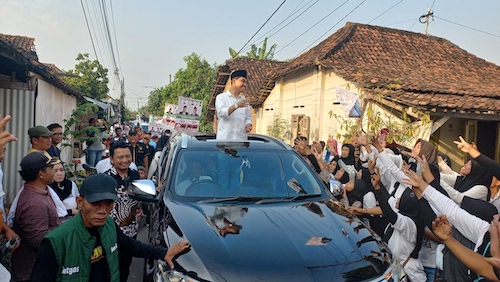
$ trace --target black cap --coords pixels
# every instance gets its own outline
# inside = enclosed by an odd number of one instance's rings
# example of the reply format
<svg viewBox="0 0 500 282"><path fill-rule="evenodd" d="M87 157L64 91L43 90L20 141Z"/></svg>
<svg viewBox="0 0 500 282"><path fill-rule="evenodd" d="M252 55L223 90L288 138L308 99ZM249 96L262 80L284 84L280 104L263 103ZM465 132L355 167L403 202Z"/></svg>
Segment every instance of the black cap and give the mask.
<svg viewBox="0 0 500 282"><path fill-rule="evenodd" d="M130 136L131 135L137 135L137 131L135 129L131 129L133 130L130 130L128 135Z"/></svg>
<svg viewBox="0 0 500 282"><path fill-rule="evenodd" d="M103 200L109 200L120 201L117 195L116 188L118 184L116 180L112 177L108 175L99 173L92 175L86 178L82 184L80 191L80 195L84 197L87 201L92 203Z"/></svg>
<svg viewBox="0 0 500 282"><path fill-rule="evenodd" d="M235 71L231 73L231 79L238 77L243 77L247 78L247 71L245 70L235 70Z"/></svg>
<svg viewBox="0 0 500 282"><path fill-rule="evenodd" d="M36 172L41 170L46 167L51 166L55 165L53 164L59 163L59 161L52 158L48 158L44 153L40 152L34 152L25 156L22 160L20 164L21 168L21 172Z"/></svg>
<svg viewBox="0 0 500 282"><path fill-rule="evenodd" d="M34 138L42 136L53 136L54 134L55 133L51 131L45 127L40 125L38 125L28 130L28 134L30 138Z"/></svg>

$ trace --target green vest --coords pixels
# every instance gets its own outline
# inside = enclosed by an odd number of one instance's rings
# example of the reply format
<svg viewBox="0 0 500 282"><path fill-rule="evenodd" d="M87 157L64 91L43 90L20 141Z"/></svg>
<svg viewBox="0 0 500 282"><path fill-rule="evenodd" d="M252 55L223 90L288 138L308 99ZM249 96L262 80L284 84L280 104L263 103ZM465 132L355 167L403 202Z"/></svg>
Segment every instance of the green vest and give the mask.
<svg viewBox="0 0 500 282"><path fill-rule="evenodd" d="M89 281L91 265L91 260L92 252L97 238L90 235L83 222L81 212L59 227L53 230L46 235L44 240L49 239L54 251L58 267L57 281ZM105 257L106 257L111 276L111 281L120 281L119 264L117 238L116 227L114 222L109 216L104 226L98 228Z"/></svg>

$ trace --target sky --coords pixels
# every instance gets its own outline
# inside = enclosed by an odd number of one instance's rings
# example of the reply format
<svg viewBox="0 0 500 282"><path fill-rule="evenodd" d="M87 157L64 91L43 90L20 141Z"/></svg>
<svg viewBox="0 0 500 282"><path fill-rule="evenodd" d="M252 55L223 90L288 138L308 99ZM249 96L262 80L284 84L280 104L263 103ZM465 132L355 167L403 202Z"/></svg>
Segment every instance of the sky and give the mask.
<svg viewBox="0 0 500 282"><path fill-rule="evenodd" d="M435 17L429 22L428 34L444 38L473 54L500 66L500 1L494 0L471 1L455 0L271 0L238 1L230 0L179 0L175 1L149 0L0 0L0 33L25 36L35 38L36 51L41 62L54 64L63 70L74 69L77 53L89 53L92 60L97 58L110 72L110 93L114 98L119 96L118 81L113 74L112 52L107 47L102 26L92 22L98 15L98 2L105 2L116 64L125 83L126 105L133 110L147 103L148 93L155 88L167 85L178 70L186 67L183 57L196 53L213 65L220 65L230 58L229 47L239 51L255 33L261 28L249 44L260 46L263 38L268 37L268 45L277 44L275 60L289 60L314 46L342 27L349 21L423 33L426 27L417 20L432 7ZM90 22L90 31L96 34L94 42L96 53L93 48L85 18L84 9Z"/></svg>

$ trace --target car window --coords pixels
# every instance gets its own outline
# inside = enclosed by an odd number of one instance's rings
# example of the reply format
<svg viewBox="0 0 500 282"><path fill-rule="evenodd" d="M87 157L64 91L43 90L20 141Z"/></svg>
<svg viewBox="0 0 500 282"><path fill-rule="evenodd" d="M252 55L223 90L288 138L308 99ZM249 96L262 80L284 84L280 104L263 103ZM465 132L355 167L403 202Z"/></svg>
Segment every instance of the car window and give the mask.
<svg viewBox="0 0 500 282"><path fill-rule="evenodd" d="M259 151L241 148L236 151L202 150L188 150L180 151L176 162L170 189L175 191L176 195L191 197L230 197L239 196L275 198L292 197L303 194L321 194L322 186L304 161L295 153L288 151L278 152L270 150Z"/></svg>

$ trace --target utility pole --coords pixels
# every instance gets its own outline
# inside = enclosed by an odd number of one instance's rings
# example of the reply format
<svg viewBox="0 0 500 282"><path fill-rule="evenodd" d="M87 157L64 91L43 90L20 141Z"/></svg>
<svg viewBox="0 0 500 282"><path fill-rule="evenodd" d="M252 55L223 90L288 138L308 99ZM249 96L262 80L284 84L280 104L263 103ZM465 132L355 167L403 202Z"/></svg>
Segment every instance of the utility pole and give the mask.
<svg viewBox="0 0 500 282"><path fill-rule="evenodd" d="M125 104L124 106L125 100L124 83L124 77L121 81L121 88L120 103L119 107L120 113L120 120L121 124L124 124L125 122Z"/></svg>
<svg viewBox="0 0 500 282"><path fill-rule="evenodd" d="M433 17L433 12L431 12L431 8L428 8L427 10L427 14L420 16L419 19L420 23L426 24L425 25L425 34L428 35L428 31L429 19L431 17Z"/></svg>

